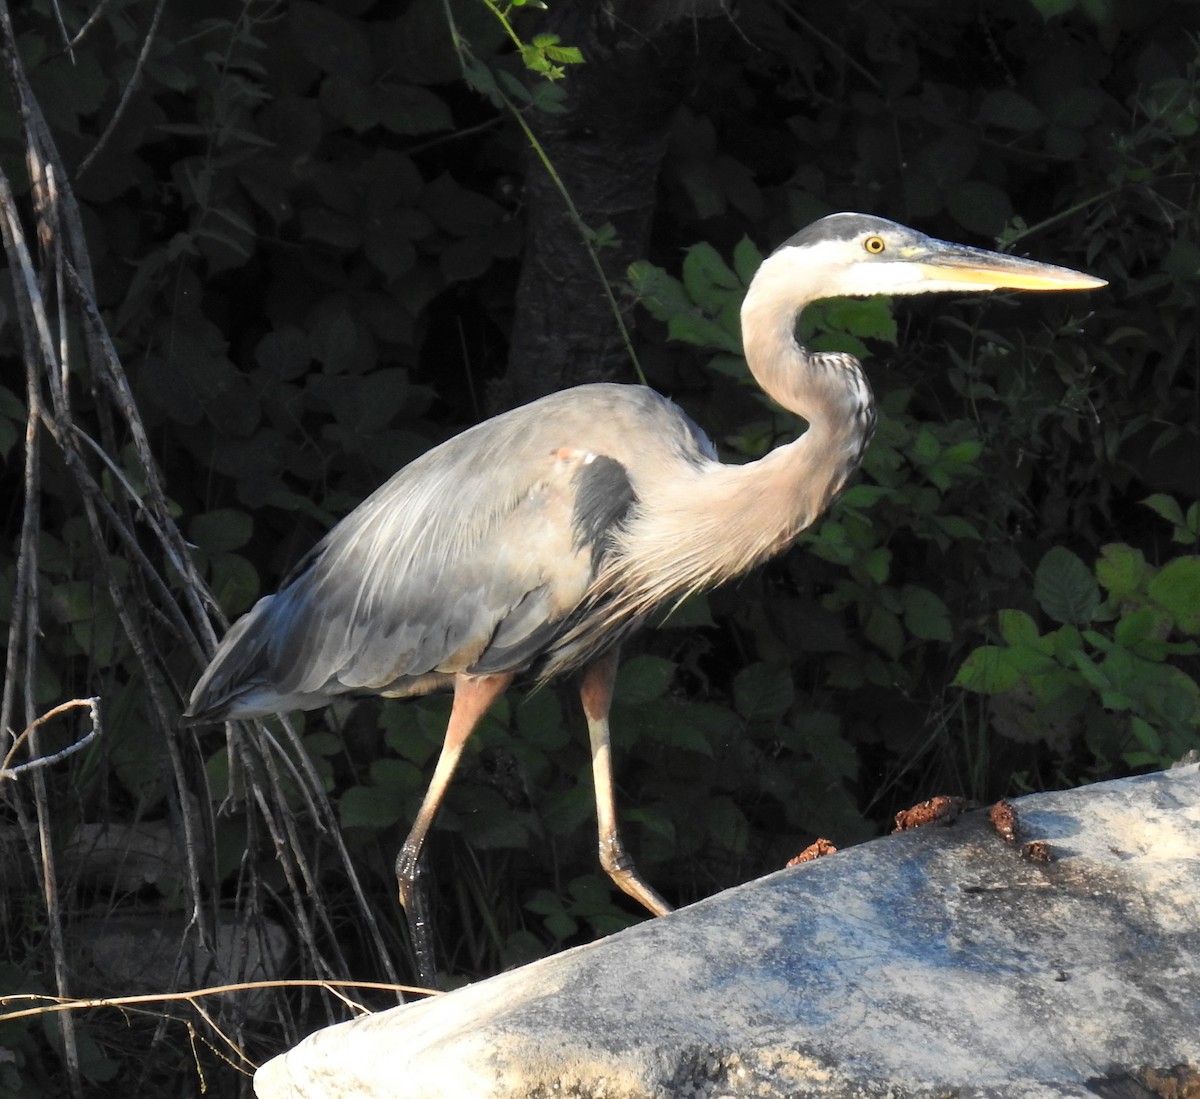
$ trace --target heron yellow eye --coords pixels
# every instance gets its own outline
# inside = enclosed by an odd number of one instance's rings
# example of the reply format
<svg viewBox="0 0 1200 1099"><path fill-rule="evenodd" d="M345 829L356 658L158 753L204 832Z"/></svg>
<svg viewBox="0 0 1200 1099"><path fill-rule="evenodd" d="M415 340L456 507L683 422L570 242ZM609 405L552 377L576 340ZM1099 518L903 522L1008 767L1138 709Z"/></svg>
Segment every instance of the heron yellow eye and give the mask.
<svg viewBox="0 0 1200 1099"><path fill-rule="evenodd" d="M864 242L864 247L869 254L876 255L882 253L886 247L885 241L880 237L875 235L866 238Z"/></svg>

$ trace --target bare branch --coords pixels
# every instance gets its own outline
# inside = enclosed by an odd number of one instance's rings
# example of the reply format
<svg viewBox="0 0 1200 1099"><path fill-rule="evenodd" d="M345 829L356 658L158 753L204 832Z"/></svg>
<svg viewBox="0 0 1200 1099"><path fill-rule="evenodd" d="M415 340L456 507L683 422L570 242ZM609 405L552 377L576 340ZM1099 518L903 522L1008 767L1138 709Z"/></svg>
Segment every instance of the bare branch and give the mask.
<svg viewBox="0 0 1200 1099"><path fill-rule="evenodd" d="M101 725L98 696L85 699L74 699L56 706L31 722L14 740L0 767L0 780L14 780L23 773L55 764L80 750L101 734ZM82 737L59 751L49 755L41 756L19 765L11 766L12 759L25 741L32 739L34 731L52 719L69 710L87 706L90 712L90 730Z"/></svg>
<svg viewBox="0 0 1200 1099"><path fill-rule="evenodd" d="M142 71L157 33L158 26L165 6L165 0L158 0L151 22L133 70L124 88L120 99L107 125L93 147L78 167L75 177L77 179L86 173L105 146L115 131L135 89L140 81Z"/></svg>

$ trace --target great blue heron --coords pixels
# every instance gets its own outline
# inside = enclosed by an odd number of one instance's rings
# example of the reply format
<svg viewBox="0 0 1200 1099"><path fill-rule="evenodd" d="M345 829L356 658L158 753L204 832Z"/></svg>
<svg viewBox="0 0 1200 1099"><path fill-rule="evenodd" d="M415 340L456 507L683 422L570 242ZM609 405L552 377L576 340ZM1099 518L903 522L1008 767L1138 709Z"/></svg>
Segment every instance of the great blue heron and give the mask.
<svg viewBox="0 0 1200 1099"><path fill-rule="evenodd" d="M746 465L723 465L707 437L675 404L644 386L588 384L550 395L481 423L429 451L401 470L328 533L287 576L279 592L262 599L231 628L191 695L186 719L214 722L319 706L352 691L404 697L448 686L454 700L442 750L421 808L397 859L396 873L423 978L432 970L423 891L418 887L421 848L465 743L484 713L519 673L543 680L578 669L593 758L601 864L619 887L656 915L670 908L643 879L622 845L615 816L608 718L620 642L655 609L742 573L791 544L829 505L859 463L875 424L872 395L858 361L850 355L809 352L795 339L795 317L812 300L836 296L1014 289L1061 290L1103 287L1104 281L1068 269L940 241L881 218L845 212L824 217L791 237L760 265L740 311L746 361L760 387L810 425L799 438Z"/></svg>

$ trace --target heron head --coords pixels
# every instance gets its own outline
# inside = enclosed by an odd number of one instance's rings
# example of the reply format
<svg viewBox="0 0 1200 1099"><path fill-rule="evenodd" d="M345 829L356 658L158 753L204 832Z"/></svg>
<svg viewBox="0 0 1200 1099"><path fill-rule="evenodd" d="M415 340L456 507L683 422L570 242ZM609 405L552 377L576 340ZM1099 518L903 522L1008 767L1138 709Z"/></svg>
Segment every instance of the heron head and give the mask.
<svg viewBox="0 0 1200 1099"><path fill-rule="evenodd" d="M813 297L912 294L953 291L979 291L1009 289L1044 291L1090 289L1105 286L1107 281L1066 268L940 240L883 218L855 213L836 213L817 220L784 242L769 258L792 270Z"/></svg>

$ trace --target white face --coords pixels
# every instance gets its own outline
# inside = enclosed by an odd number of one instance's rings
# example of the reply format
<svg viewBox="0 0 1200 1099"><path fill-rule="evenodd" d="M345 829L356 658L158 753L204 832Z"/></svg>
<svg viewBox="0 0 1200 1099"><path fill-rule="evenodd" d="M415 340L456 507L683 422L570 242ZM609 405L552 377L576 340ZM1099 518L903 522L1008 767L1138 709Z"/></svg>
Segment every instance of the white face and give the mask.
<svg viewBox="0 0 1200 1099"><path fill-rule="evenodd" d="M772 266L807 300L832 296L862 296L1019 289L1040 291L1093 288L1105 285L1104 281L1069 269L938 240L885 220L854 215L834 215L815 224L775 252L762 267Z"/></svg>
<svg viewBox="0 0 1200 1099"><path fill-rule="evenodd" d="M784 246L771 255L755 279L769 284L780 297L803 302L829 297L910 294L934 290L922 265L906 260L899 241L890 242L882 235L869 233L849 239L824 239L797 246Z"/></svg>

